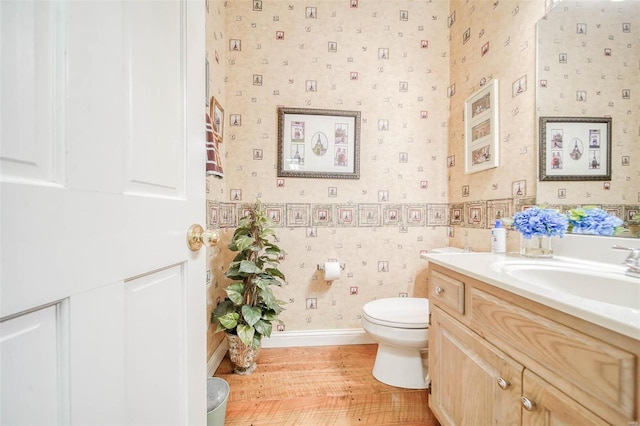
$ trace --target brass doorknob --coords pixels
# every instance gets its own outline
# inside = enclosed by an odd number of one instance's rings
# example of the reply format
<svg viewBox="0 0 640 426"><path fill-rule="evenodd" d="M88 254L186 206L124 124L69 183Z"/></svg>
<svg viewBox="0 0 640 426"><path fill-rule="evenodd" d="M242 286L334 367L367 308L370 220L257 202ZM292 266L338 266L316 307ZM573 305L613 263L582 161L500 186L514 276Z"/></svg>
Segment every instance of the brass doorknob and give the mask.
<svg viewBox="0 0 640 426"><path fill-rule="evenodd" d="M188 229L187 236L187 244L190 250L194 251L198 251L203 245L210 247L216 246L220 238L218 232L214 230L209 229L205 230L198 224L194 224Z"/></svg>

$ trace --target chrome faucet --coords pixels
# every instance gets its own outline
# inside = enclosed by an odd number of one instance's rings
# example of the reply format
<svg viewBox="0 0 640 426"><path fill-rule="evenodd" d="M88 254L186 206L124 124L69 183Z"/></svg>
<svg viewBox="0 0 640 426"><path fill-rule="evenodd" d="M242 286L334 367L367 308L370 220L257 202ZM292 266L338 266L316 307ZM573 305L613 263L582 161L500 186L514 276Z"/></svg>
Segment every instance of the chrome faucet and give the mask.
<svg viewBox="0 0 640 426"><path fill-rule="evenodd" d="M615 245L611 248L619 250L626 250L630 252L626 259L623 263L627 266L627 275L638 277L640 278L640 248L631 248L618 245Z"/></svg>

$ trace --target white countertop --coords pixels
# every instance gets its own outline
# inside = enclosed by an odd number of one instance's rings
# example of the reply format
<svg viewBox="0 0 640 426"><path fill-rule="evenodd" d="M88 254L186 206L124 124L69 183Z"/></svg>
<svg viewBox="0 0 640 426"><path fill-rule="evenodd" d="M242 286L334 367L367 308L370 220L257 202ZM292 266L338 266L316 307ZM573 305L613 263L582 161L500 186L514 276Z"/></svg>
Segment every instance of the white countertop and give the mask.
<svg viewBox="0 0 640 426"><path fill-rule="evenodd" d="M600 302L575 296L562 292L551 290L518 280L494 269L493 263L517 259L536 260L529 258L523 258L517 253L510 254L480 253L423 253L420 257L433 263L439 265L539 303L590 322L640 341L640 311L638 310ZM546 262L563 261L558 256L551 259L542 259ZM638 279L638 297L640 297L640 279Z"/></svg>

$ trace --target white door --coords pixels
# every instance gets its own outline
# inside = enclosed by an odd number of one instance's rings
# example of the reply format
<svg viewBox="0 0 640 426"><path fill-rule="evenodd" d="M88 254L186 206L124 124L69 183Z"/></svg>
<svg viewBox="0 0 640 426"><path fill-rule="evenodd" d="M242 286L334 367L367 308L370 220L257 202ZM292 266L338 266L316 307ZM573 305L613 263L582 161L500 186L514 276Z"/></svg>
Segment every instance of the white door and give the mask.
<svg viewBox="0 0 640 426"><path fill-rule="evenodd" d="M188 250L184 234L192 223L204 222L204 101L204 4L200 1L53 1L1 0L0 5L0 172L1 180L0 385L0 423L4 425L169 425L204 424L206 420L206 348L205 253Z"/></svg>

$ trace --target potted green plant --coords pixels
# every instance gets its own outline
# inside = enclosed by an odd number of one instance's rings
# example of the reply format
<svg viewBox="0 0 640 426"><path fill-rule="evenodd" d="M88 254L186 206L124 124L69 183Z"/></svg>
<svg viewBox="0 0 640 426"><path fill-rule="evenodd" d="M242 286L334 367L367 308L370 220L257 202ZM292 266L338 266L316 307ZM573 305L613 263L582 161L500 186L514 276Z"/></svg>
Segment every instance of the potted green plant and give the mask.
<svg viewBox="0 0 640 426"><path fill-rule="evenodd" d="M247 215L241 218L228 246L231 251L238 252L229 265L225 276L234 281L225 288L227 296L212 312L211 322L217 325L216 332L225 331L228 340L230 357L235 366L234 372L238 374L249 374L255 370L257 358L262 338L271 336L273 322L282 323L278 316L283 310L283 301L276 299L271 286L281 286L286 277L278 268L280 259L286 253L269 239L276 239L272 221L267 217L259 200L250 207Z"/></svg>

